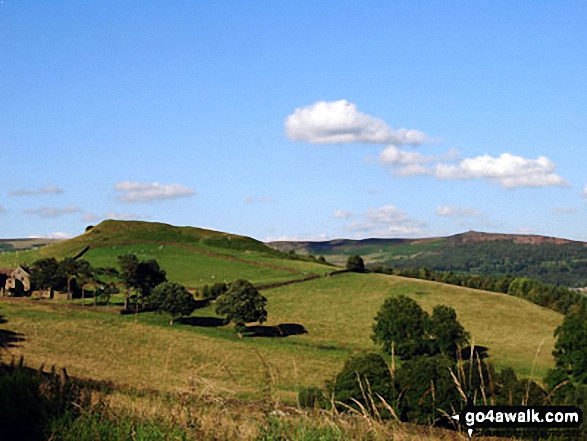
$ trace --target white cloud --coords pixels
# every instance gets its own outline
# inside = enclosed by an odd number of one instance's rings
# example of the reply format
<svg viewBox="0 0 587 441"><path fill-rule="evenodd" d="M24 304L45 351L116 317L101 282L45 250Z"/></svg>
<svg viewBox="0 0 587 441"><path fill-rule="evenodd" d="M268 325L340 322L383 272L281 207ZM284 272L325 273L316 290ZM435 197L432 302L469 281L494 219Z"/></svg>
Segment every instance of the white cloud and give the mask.
<svg viewBox="0 0 587 441"><path fill-rule="evenodd" d="M392 145L382 151L379 158L380 163L390 167L395 176L429 175L441 180L456 180L483 179L500 185L504 188L556 186L569 186L568 182L563 178L555 173L556 165L545 156L540 156L535 159L526 158L508 153L503 153L496 158L487 154L471 158L458 159L459 153L454 150L439 156L427 156L419 153L402 150ZM587 189L583 194L587 199Z"/></svg>
<svg viewBox="0 0 587 441"><path fill-rule="evenodd" d="M333 237L325 233L320 233L322 234L317 234L305 236L291 235L273 236L269 236L262 241L266 243L269 242L287 241L302 242L309 241L316 242L329 241Z"/></svg>
<svg viewBox="0 0 587 441"><path fill-rule="evenodd" d="M9 192L9 196L27 196L31 195L50 194L60 194L64 192L64 190L60 188L53 186L42 188L38 190L13 190Z"/></svg>
<svg viewBox="0 0 587 441"><path fill-rule="evenodd" d="M31 238L39 238L58 239L68 239L73 237L71 234L63 232L55 232L44 235L38 235L28 236Z"/></svg>
<svg viewBox="0 0 587 441"><path fill-rule="evenodd" d="M312 105L296 109L294 113L288 116L285 121L285 132L290 139L296 141L303 141L316 144L367 143L405 145L417 145L429 141L428 137L420 131L401 128L396 130L389 127L383 120L358 111L356 105L345 100L328 102L324 101L317 102Z"/></svg>
<svg viewBox="0 0 587 441"><path fill-rule="evenodd" d="M23 213L28 214L32 214L37 215L43 218L51 218L78 212L82 211L80 207L75 206L61 207L49 207L45 206L37 209L27 209L23 210Z"/></svg>
<svg viewBox="0 0 587 441"><path fill-rule="evenodd" d="M488 155L462 159L456 164L437 163L434 168L434 176L440 179L485 179L493 183L497 183L504 188L556 186L568 186L567 180L554 173L556 166L546 156L541 156L535 159L529 159L503 152L498 158Z"/></svg>
<svg viewBox="0 0 587 441"><path fill-rule="evenodd" d="M469 207L465 207L451 206L447 205L445 206L441 206L437 207L436 211L438 215L446 217L452 217L450 216L459 217L467 216L478 217L483 215L482 212Z"/></svg>
<svg viewBox="0 0 587 441"><path fill-rule="evenodd" d="M418 236L423 234L423 230L427 225L423 222L413 219L409 215L393 205L387 205L376 209L370 208L359 216L363 219L351 222L347 227L350 231L359 233L363 236L379 237Z"/></svg>
<svg viewBox="0 0 587 441"><path fill-rule="evenodd" d="M583 198L587 199L587 184L582 191L581 194Z"/></svg>
<svg viewBox="0 0 587 441"><path fill-rule="evenodd" d="M334 212L334 217L338 219L348 219L353 217L353 213L352 212L344 211L339 209Z"/></svg>
<svg viewBox="0 0 587 441"><path fill-rule="evenodd" d="M122 192L117 198L124 202L149 202L157 200L173 199L192 196L196 194L194 190L185 186L176 184L162 185L158 183L142 183L125 181L115 184L115 190Z"/></svg>

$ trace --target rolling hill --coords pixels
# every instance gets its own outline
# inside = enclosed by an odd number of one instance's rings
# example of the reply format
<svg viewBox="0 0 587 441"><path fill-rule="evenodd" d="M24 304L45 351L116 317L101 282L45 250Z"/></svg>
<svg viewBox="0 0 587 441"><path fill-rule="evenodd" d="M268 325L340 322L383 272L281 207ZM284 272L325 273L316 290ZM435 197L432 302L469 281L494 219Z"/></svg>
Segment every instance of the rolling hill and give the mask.
<svg viewBox="0 0 587 441"><path fill-rule="evenodd" d="M471 231L453 236L419 239L378 239L348 240L342 239L320 242L269 242L269 246L282 251L294 251L301 254L323 255L332 263L343 264L350 254L360 254L368 265L386 265L396 268L425 267L438 271L451 271L459 273L490 275L510 274L516 277L529 277L545 283L575 287L587 286L587 243L552 237L533 235L485 233Z"/></svg>
<svg viewBox="0 0 587 441"><path fill-rule="evenodd" d="M332 271L333 267L309 260L293 259L283 253L279 252L252 238L193 227L177 227L166 224L153 222L107 220L74 238L57 242L40 248L16 252L7 252L0 254L0 266L15 266L19 264L29 264L40 258L53 257L60 259L79 256L87 260L94 266L117 266L117 256L128 253L135 253L140 259L155 258L166 271L170 279L192 287L224 280L228 281L238 277L246 278L257 284L263 284L299 278L312 274L322 274Z"/></svg>

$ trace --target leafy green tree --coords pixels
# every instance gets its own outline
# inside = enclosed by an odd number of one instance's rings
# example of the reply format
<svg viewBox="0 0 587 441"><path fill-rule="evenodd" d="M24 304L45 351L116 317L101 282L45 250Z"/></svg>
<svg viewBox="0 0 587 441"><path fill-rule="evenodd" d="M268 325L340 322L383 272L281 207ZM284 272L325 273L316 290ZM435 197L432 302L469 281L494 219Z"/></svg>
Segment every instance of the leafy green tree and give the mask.
<svg viewBox="0 0 587 441"><path fill-rule="evenodd" d="M346 361L342 369L333 382L327 385L330 394L334 394L334 400L359 410L359 407L355 400L372 413L385 413L385 407L378 395L391 405L394 392L390 371L384 359L378 353L363 353L353 356ZM372 409L374 404L377 409Z"/></svg>
<svg viewBox="0 0 587 441"><path fill-rule="evenodd" d="M34 287L40 290L50 290L50 298L53 298L53 291L61 288L66 283L60 271L58 271L59 267L58 261L54 258L45 258L35 261L30 268L30 280Z"/></svg>
<svg viewBox="0 0 587 441"><path fill-rule="evenodd" d="M358 255L353 255L348 257L346 264L346 269L350 271L362 273L365 272L365 267L363 259Z"/></svg>
<svg viewBox="0 0 587 441"><path fill-rule="evenodd" d="M385 352L390 353L393 345L395 349L395 354L402 358L410 358L416 355L426 353L428 349L428 314L412 299L403 295L387 298L375 317L375 323L373 327L374 334L371 336L374 342L382 345Z"/></svg>
<svg viewBox="0 0 587 441"><path fill-rule="evenodd" d="M82 259L78 260L70 257L66 257L66 258L59 262L58 270L66 279L67 290L68 298L71 298L72 293L71 288L71 284L72 280L80 278L88 278L91 271L91 266L88 261Z"/></svg>
<svg viewBox="0 0 587 441"><path fill-rule="evenodd" d="M243 279L239 279L229 284L228 290L223 294L219 296L216 302L216 313L225 316L228 322L232 321L236 324L236 328L239 333L245 328L245 323L256 322L263 323L267 317L267 312L265 308L267 303L267 299L259 293L257 289L248 281Z"/></svg>
<svg viewBox="0 0 587 441"><path fill-rule="evenodd" d="M469 335L461 324L457 320L457 316L455 310L451 307L443 305L433 307L433 312L429 320L429 331L433 339L434 352L438 352L448 356L454 359L458 359L458 354L459 348L463 346L467 342Z"/></svg>
<svg viewBox="0 0 587 441"><path fill-rule="evenodd" d="M556 329L554 334L557 339L554 346L553 355L555 359L556 366L577 382L587 384L587 309L583 308L574 308L565 317L562 324Z"/></svg>
<svg viewBox="0 0 587 441"><path fill-rule="evenodd" d="M154 288L161 283L167 281L166 276L166 272L160 268L158 262L154 259L143 261L139 261L136 255L132 254L126 254L118 257L118 262L121 269L120 276L127 289L125 304L128 304L128 290L133 289L138 291L140 294L139 304L143 305L147 304L149 296Z"/></svg>
<svg viewBox="0 0 587 441"><path fill-rule="evenodd" d="M164 312L170 316L170 325L172 326L176 318L190 315L196 307L196 302L192 295L184 286L174 282L163 282L154 288L151 295L151 304L156 310Z"/></svg>
<svg viewBox="0 0 587 441"><path fill-rule="evenodd" d="M450 372L454 367L454 362L449 357L440 354L433 356L420 356L404 362L396 372L395 378L398 383L397 388L403 392L399 398L400 420L424 424L437 425L448 422L446 414L451 415L460 410L464 403L455 384Z"/></svg>

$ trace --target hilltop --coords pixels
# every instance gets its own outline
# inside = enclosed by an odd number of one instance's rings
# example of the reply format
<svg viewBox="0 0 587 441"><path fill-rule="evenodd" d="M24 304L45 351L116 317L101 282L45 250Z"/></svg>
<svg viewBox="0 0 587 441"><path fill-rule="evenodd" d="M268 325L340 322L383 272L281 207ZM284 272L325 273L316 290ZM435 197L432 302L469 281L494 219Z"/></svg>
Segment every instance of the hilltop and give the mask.
<svg viewBox="0 0 587 441"><path fill-rule="evenodd" d="M322 274L332 271L332 267L309 259L295 259L271 248L261 242L249 237L193 227L179 227L156 222L107 220L95 226L89 228L82 234L74 238L57 242L40 248L17 252L0 253L0 266L15 266L21 264L29 264L40 258L53 257L59 260L68 257L82 257L90 262L93 266L116 267L118 255L134 253L140 258L156 258L167 273L170 278L191 287L200 286L207 283L224 280L228 281L237 278L246 278L257 284L263 284L301 278L310 274Z"/></svg>

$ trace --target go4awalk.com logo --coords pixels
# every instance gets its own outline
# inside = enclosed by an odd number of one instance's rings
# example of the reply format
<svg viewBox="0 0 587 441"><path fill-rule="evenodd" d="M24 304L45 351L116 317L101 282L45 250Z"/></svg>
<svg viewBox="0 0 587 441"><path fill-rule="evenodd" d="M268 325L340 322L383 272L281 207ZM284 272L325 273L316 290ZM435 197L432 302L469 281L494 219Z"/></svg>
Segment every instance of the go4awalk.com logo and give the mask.
<svg viewBox="0 0 587 441"><path fill-rule="evenodd" d="M470 438L476 428L528 428L545 429L576 428L580 426L583 421L583 417L581 409L571 406L467 406L458 414L452 417L466 430Z"/></svg>

